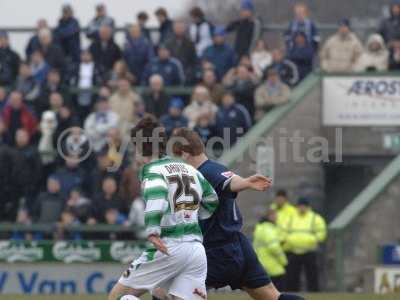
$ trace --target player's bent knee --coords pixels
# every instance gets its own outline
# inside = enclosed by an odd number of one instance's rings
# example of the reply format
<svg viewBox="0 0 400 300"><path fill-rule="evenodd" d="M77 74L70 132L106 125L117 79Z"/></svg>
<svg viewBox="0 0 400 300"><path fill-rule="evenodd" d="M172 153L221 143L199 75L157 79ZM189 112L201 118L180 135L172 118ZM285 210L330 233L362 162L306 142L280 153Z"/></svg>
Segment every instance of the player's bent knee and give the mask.
<svg viewBox="0 0 400 300"><path fill-rule="evenodd" d="M136 294L134 289L127 287L119 283L116 283L110 293L109 292L108 300L120 300L121 297L125 295L131 295ZM132 299L137 299L136 297Z"/></svg>

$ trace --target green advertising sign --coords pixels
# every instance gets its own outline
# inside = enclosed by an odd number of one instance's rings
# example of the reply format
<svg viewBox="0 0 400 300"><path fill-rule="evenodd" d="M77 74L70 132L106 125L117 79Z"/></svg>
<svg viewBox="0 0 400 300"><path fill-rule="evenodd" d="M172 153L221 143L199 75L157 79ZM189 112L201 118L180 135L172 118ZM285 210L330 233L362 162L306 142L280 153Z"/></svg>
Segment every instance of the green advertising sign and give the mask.
<svg viewBox="0 0 400 300"><path fill-rule="evenodd" d="M102 262L113 262L128 263L139 256L146 246L143 242L117 241L0 241L0 262L7 262L11 263L18 262L57 262L70 263L79 262L83 263Z"/></svg>

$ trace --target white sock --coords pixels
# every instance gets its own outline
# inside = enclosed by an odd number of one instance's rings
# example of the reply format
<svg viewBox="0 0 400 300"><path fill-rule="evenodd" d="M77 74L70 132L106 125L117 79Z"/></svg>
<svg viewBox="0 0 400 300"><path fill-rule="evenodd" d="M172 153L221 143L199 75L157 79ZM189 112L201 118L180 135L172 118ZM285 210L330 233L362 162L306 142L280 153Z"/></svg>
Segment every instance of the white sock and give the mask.
<svg viewBox="0 0 400 300"><path fill-rule="evenodd" d="M126 295L122 296L119 300L140 300L140 299L132 295Z"/></svg>

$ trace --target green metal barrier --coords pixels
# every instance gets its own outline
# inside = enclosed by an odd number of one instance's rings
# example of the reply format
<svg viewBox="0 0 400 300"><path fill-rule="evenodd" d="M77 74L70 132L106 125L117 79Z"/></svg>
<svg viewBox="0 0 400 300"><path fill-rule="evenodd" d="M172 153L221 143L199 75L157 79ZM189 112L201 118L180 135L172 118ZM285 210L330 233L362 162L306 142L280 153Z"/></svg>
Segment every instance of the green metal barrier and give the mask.
<svg viewBox="0 0 400 300"><path fill-rule="evenodd" d="M241 139L237 143L229 152L225 152L220 159L221 162L231 168L235 162L247 151L252 144L256 142L259 137L265 133L269 133L279 121L297 106L304 98L320 81L320 77L318 73L310 73L292 92L289 101L287 104L279 106L268 112L264 118L254 125L248 133Z"/></svg>
<svg viewBox="0 0 400 300"><path fill-rule="evenodd" d="M54 233L56 229L63 229L69 231L84 233L100 233L131 232L140 232L141 228L133 226L110 225L106 224L86 225L73 225L66 227L62 227L56 224L32 224L28 225L12 223L0 223L0 232L35 232L50 233Z"/></svg>
<svg viewBox="0 0 400 300"><path fill-rule="evenodd" d="M0 240L0 263L38 263L42 262L61 263L71 263L75 262L82 263L105 262L112 262L126 263L137 257L147 247L144 241L99 240L92 240L88 241L84 240L64 241L51 240L29 241L14 241Z"/></svg>
<svg viewBox="0 0 400 300"><path fill-rule="evenodd" d="M329 228L335 242L335 252L336 250L335 261L336 287L338 291L344 291L344 234L346 229L385 189L397 176L400 176L400 155L393 159L390 163L371 183L367 185L347 207L330 223Z"/></svg>

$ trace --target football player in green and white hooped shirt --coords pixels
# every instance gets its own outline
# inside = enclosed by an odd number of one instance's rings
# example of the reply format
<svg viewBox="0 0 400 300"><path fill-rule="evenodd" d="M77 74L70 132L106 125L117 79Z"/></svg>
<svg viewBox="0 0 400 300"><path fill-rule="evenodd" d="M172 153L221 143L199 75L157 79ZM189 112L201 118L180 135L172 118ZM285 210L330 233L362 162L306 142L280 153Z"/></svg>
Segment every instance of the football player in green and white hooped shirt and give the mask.
<svg viewBox="0 0 400 300"><path fill-rule="evenodd" d="M166 290L173 299L193 300L198 299L206 299L206 290L205 283L207 272L207 261L205 252L202 242L202 235L198 220L210 217L218 205L218 199L214 190L207 180L193 167L183 162L164 156L166 143L164 135L155 119L149 116L142 119L132 131L132 135L135 139L136 155L141 157L143 165L140 175L143 197L146 203L145 214L145 223L147 236L152 245L138 259L134 261L121 277L110 293L109 300L116 300L125 295L131 295L139 297L146 292L159 288Z"/></svg>

